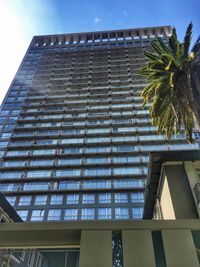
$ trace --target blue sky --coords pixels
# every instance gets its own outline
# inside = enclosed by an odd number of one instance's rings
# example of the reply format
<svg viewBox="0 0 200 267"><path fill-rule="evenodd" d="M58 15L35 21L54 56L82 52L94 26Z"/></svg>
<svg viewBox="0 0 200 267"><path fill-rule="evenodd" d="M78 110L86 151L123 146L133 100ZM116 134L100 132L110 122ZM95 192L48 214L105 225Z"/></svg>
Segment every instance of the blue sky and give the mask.
<svg viewBox="0 0 200 267"><path fill-rule="evenodd" d="M62 33L88 31L96 31L100 30L117 29L151 26L170 25L177 27L178 36L182 39L188 23L192 20L194 25L194 40L200 33L200 0L136 0L58 0L0 0L0 32L1 36L0 49L0 71L1 75L0 84L0 101L2 100L17 69L30 42L33 35L51 34Z"/></svg>

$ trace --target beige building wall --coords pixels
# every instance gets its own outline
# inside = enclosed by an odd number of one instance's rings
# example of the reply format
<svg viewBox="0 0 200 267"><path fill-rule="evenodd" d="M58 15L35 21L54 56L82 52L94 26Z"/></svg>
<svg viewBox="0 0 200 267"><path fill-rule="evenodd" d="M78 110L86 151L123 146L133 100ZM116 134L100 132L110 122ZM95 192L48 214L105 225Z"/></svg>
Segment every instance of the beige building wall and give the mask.
<svg viewBox="0 0 200 267"><path fill-rule="evenodd" d="M122 232L123 248L123 255L124 267L155 267L155 260L152 241L151 231L147 230L140 231L136 230L123 230Z"/></svg>
<svg viewBox="0 0 200 267"><path fill-rule="evenodd" d="M163 164L162 171L160 178L160 183L158 191L158 197L160 201L160 206L163 219L195 219L200 217L197 211L197 207L194 201L194 191L189 182L187 181L191 178L188 178L183 163L177 162L168 162Z"/></svg>
<svg viewBox="0 0 200 267"><path fill-rule="evenodd" d="M193 239L192 238L191 231L182 229L180 230L162 230L162 235L164 247L167 266L168 267L200 267L199 263L194 245Z"/></svg>
<svg viewBox="0 0 200 267"><path fill-rule="evenodd" d="M168 219L174 220L175 219L175 215L173 205L169 188L168 181L165 175L164 178L161 194L160 201L160 207L162 211L162 213L163 219L167 220Z"/></svg>
<svg viewBox="0 0 200 267"><path fill-rule="evenodd" d="M108 230L84 230L81 232L80 253L80 267L112 267L112 231Z"/></svg>

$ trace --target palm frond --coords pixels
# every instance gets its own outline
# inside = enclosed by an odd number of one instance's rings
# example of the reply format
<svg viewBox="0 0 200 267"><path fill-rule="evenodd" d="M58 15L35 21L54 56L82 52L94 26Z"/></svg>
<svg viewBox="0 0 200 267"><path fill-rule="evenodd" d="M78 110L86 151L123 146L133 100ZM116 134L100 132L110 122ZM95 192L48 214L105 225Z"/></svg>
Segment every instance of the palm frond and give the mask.
<svg viewBox="0 0 200 267"><path fill-rule="evenodd" d="M159 58L157 54L146 51L147 52L144 52L145 57L146 57L152 61L156 61L160 59Z"/></svg>
<svg viewBox="0 0 200 267"><path fill-rule="evenodd" d="M169 38L169 46L175 57L177 54L177 52L179 44L180 44L177 38L176 29L174 28L173 27L172 34Z"/></svg>
<svg viewBox="0 0 200 267"><path fill-rule="evenodd" d="M163 51L159 44L156 40L155 40L151 42L151 46L153 47L155 51L158 55L162 55Z"/></svg>
<svg viewBox="0 0 200 267"><path fill-rule="evenodd" d="M200 48L200 37L199 35L191 50L193 52L196 54L198 50L199 52Z"/></svg>
<svg viewBox="0 0 200 267"><path fill-rule="evenodd" d="M185 58L188 57L189 50L192 37L192 31L193 25L191 21L189 25L188 25L184 39L184 44L183 42L184 50L184 54Z"/></svg>
<svg viewBox="0 0 200 267"><path fill-rule="evenodd" d="M162 47L163 52L168 53L166 54L171 54L171 50L169 48L164 42L161 38L158 37L157 39L160 46L161 47Z"/></svg>

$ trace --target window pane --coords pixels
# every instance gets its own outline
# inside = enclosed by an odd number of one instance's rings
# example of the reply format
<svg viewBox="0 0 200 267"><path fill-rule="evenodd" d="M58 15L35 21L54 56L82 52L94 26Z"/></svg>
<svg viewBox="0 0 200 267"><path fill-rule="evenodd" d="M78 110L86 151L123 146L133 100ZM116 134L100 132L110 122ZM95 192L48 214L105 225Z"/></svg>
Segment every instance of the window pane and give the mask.
<svg viewBox="0 0 200 267"><path fill-rule="evenodd" d="M127 203L128 201L128 197L127 193L117 193L113 196L115 196L115 203Z"/></svg>
<svg viewBox="0 0 200 267"><path fill-rule="evenodd" d="M64 220L77 220L78 214L78 209L66 209L65 212L64 216Z"/></svg>
<svg viewBox="0 0 200 267"><path fill-rule="evenodd" d="M95 195L93 194L83 194L82 197L82 203L84 204L88 204L95 203Z"/></svg>
<svg viewBox="0 0 200 267"><path fill-rule="evenodd" d="M22 196L21 198L20 196L19 204L17 205L22 206L30 205L31 201L31 198L33 197L29 196Z"/></svg>
<svg viewBox="0 0 200 267"><path fill-rule="evenodd" d="M48 211L48 215L47 220L60 220L61 212L61 210L59 209L51 209Z"/></svg>
<svg viewBox="0 0 200 267"><path fill-rule="evenodd" d="M28 214L28 210L18 210L17 212L20 217L21 217L23 221L26 221L27 219Z"/></svg>
<svg viewBox="0 0 200 267"><path fill-rule="evenodd" d="M140 192L133 192L135 193L131 193L131 202L134 203L144 203L144 193Z"/></svg>
<svg viewBox="0 0 200 267"><path fill-rule="evenodd" d="M111 208L98 208L98 219L104 219L105 220L113 218L112 217L112 212Z"/></svg>
<svg viewBox="0 0 200 267"><path fill-rule="evenodd" d="M42 221L44 216L44 210L33 210L32 212L31 221Z"/></svg>
<svg viewBox="0 0 200 267"><path fill-rule="evenodd" d="M69 194L71 195L67 195L66 198L66 204L78 204L79 202L79 195L77 194Z"/></svg>
<svg viewBox="0 0 200 267"><path fill-rule="evenodd" d="M25 182L24 187L23 189L28 191L32 191L33 189L33 191L37 190L41 191L39 190L47 190L49 187L50 183L48 181L47 183L43 182L40 182L36 183L26 183Z"/></svg>
<svg viewBox="0 0 200 267"><path fill-rule="evenodd" d="M84 220L93 220L94 218L94 208L84 208L82 209L81 210L81 219Z"/></svg>
<svg viewBox="0 0 200 267"><path fill-rule="evenodd" d="M133 218L136 219L142 219L143 213L143 207L133 207L132 210Z"/></svg>
<svg viewBox="0 0 200 267"><path fill-rule="evenodd" d="M11 204L10 205L14 206L16 199L16 197L14 196L8 196L6 197L7 201Z"/></svg>
<svg viewBox="0 0 200 267"><path fill-rule="evenodd" d="M53 195L51 196L51 200L50 204L55 205L62 204L63 200L63 195Z"/></svg>
<svg viewBox="0 0 200 267"><path fill-rule="evenodd" d="M47 195L39 195L41 196L36 196L35 199L34 205L46 205L47 201Z"/></svg>
<svg viewBox="0 0 200 267"><path fill-rule="evenodd" d="M98 202L101 203L111 203L111 194L109 193L101 193L103 194L99 194L98 197Z"/></svg>
<svg viewBox="0 0 200 267"><path fill-rule="evenodd" d="M122 207L118 207L120 208L115 208L115 218L118 219L129 219L129 213L128 208Z"/></svg>

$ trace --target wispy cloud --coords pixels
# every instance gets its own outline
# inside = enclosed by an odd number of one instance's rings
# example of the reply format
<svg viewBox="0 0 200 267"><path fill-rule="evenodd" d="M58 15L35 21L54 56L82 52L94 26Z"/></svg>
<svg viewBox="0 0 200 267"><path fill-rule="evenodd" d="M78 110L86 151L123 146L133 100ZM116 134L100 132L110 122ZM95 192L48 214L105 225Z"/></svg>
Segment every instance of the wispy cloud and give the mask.
<svg viewBox="0 0 200 267"><path fill-rule="evenodd" d="M124 9L123 14L126 16L128 16L128 12L125 10Z"/></svg>
<svg viewBox="0 0 200 267"><path fill-rule="evenodd" d="M103 20L101 18L97 17L93 20L95 23L99 23Z"/></svg>

